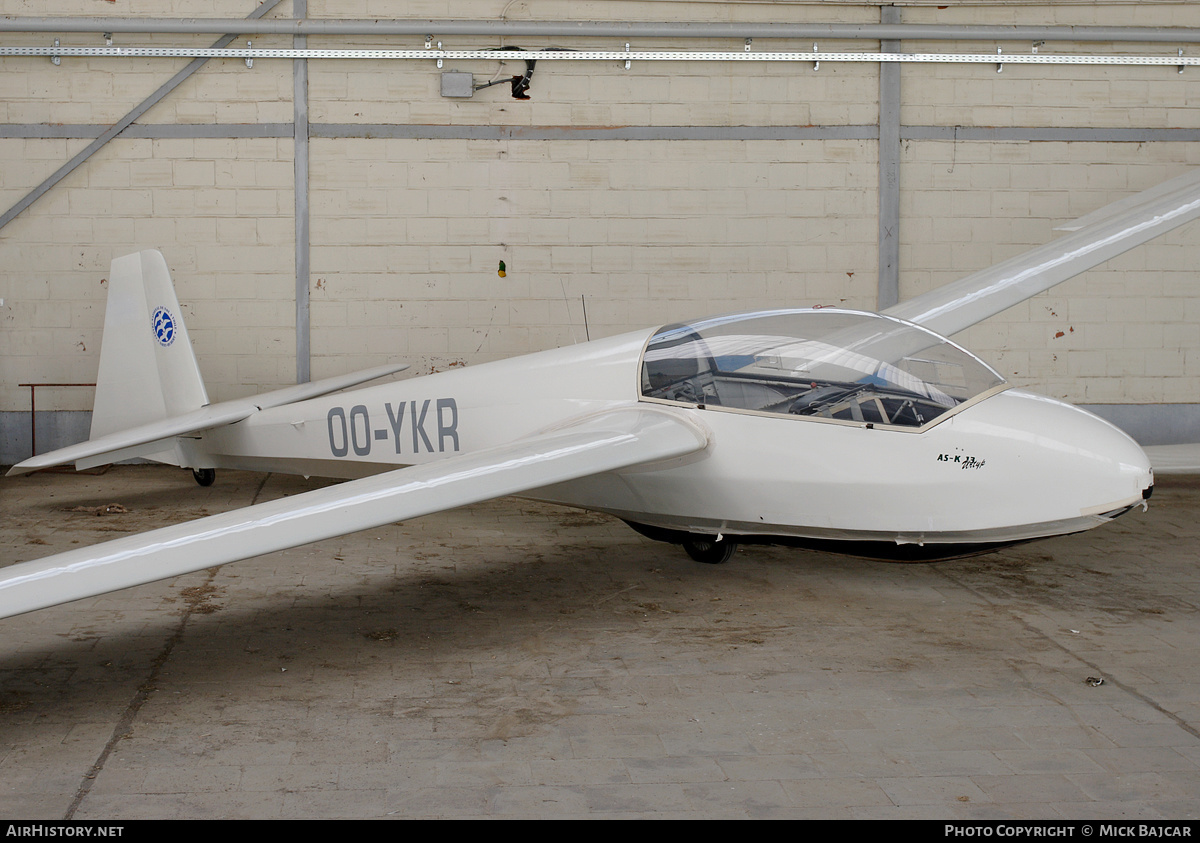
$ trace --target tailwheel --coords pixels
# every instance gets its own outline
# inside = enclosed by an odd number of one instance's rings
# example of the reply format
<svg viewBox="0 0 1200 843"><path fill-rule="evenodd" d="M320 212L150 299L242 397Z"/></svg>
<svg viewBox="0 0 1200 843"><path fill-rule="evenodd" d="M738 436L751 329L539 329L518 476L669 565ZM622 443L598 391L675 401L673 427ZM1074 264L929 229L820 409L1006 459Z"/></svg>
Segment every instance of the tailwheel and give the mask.
<svg viewBox="0 0 1200 843"><path fill-rule="evenodd" d="M704 536L696 534L691 534L681 544L689 556L695 561L707 564L723 564L731 558L737 547L736 542L712 536Z"/></svg>
<svg viewBox="0 0 1200 843"><path fill-rule="evenodd" d="M210 487L215 481L216 474L213 468L192 469L193 477L198 485L202 487Z"/></svg>

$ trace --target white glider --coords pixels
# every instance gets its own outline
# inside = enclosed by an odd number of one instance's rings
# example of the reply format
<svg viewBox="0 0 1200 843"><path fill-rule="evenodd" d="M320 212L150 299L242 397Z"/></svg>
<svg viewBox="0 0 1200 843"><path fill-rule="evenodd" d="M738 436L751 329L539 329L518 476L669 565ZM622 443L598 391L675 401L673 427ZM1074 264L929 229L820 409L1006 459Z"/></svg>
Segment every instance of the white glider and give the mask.
<svg viewBox="0 0 1200 843"><path fill-rule="evenodd" d="M651 538L680 544L699 562L725 562L739 542L780 542L892 558L941 558L1003 544L1088 529L1142 504L1153 489L1153 473L1143 449L1117 428L1071 405L1012 387L992 368L946 337L1200 215L1200 173L1194 172L1086 216L1066 237L878 314L830 308L766 310L666 326L491 363L341 392L404 367L386 367L210 406L165 263L159 252L146 251L113 261L90 440L25 461L9 471L17 475L68 461L82 467L138 456L190 468L204 485L223 467L352 478L340 485L0 569L0 618L511 493L611 513Z"/></svg>

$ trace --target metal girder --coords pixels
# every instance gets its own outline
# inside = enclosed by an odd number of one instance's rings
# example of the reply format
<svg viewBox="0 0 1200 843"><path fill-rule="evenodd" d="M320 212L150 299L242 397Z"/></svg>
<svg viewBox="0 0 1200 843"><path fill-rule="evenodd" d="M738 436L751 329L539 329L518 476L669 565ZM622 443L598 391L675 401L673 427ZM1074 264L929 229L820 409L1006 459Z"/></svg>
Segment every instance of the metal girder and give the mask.
<svg viewBox="0 0 1200 843"><path fill-rule="evenodd" d="M946 40L1200 43L1200 29L1189 27L1043 26L920 24L833 24L829 23L739 22L533 21L493 20L281 19L247 21L238 19L105 16L52 17L0 16L0 32L103 33L164 33L187 34L225 33L295 35L391 35L580 37L729 38L811 38L841 40Z"/></svg>
<svg viewBox="0 0 1200 843"><path fill-rule="evenodd" d="M877 308L882 310L899 302L899 258L901 126L901 73L899 64L884 62L879 65L879 113L878 252ZM895 6L885 6L880 9L883 23L900 23L901 9ZM882 52L899 52L900 42L885 41L880 44Z"/></svg>
<svg viewBox="0 0 1200 843"><path fill-rule="evenodd" d="M293 63L294 214L295 232L295 290L296 378L298 384L311 381L310 222L310 209L309 196L310 178L308 88L308 61L300 60ZM302 20L307 14L307 0L293 0L293 16ZM296 35L293 42L294 47L302 49L307 46L307 36Z"/></svg>
<svg viewBox="0 0 1200 843"><path fill-rule="evenodd" d="M490 60L535 57L539 61L579 61L770 62L925 63L1164 66L1179 67L1200 65L1200 56L1170 55L1119 55L1028 53L941 53L790 51L785 52L652 50L571 50L567 49L518 51L490 49L449 50L432 48L422 49L290 49L205 47L116 47L0 46L0 56L65 58L71 57L150 58L299 59L350 59L447 61L462 60Z"/></svg>

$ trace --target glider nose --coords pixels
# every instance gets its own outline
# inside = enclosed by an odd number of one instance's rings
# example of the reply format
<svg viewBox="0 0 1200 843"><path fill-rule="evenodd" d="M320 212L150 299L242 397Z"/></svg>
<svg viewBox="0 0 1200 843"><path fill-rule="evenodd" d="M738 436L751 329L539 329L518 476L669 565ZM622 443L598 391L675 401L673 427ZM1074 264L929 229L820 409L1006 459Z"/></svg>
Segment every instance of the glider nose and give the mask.
<svg viewBox="0 0 1200 843"><path fill-rule="evenodd" d="M1140 446L1124 432L1104 420L1083 411L1079 411L1089 423L1074 442L1080 467L1079 474L1094 502L1084 509L1084 514L1112 518L1149 499L1153 489L1153 474L1149 459Z"/></svg>
<svg viewBox="0 0 1200 843"><path fill-rule="evenodd" d="M1083 464L1083 476L1093 475L1098 486L1096 495L1104 500L1098 505L1106 505L1105 501L1122 502L1133 498L1135 503L1149 498L1153 488L1153 473L1148 456L1130 436L1110 423L1092 414L1069 405L1062 405L1082 418L1078 437L1073 439L1079 461Z"/></svg>
<svg viewBox="0 0 1200 843"><path fill-rule="evenodd" d="M1153 474L1148 457L1138 444L1123 431L1101 418L1070 404L1019 390L1009 390L999 395L1010 419L1020 419L1014 426L1024 443L1014 450L1039 478L1039 489L1031 490L1049 509L1075 509L1079 515L1110 518L1147 499L1153 486Z"/></svg>

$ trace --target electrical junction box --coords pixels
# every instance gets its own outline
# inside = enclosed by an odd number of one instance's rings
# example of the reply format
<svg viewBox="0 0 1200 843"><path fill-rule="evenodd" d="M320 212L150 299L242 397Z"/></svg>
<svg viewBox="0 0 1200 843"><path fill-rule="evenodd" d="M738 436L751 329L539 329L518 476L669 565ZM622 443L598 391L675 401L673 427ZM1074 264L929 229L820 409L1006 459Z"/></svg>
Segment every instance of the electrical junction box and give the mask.
<svg viewBox="0 0 1200 843"><path fill-rule="evenodd" d="M473 74L469 72L455 71L444 71L441 75L441 96L446 97L469 98L473 96L474 90Z"/></svg>

